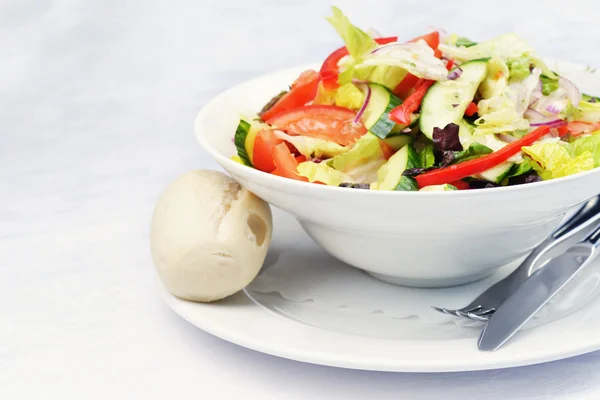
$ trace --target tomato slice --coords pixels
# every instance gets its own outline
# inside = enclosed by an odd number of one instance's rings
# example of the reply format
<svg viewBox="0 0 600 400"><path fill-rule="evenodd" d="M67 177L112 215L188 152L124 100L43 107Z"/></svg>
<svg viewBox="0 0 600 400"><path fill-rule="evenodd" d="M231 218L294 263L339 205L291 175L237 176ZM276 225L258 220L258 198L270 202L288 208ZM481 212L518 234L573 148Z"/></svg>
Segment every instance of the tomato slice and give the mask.
<svg viewBox="0 0 600 400"><path fill-rule="evenodd" d="M472 160L424 173L415 177L420 188L427 186L444 184L460 180L467 177L487 170L505 161L509 158L521 151L521 148L532 144L550 132L549 126L541 126L518 140L513 142L494 152Z"/></svg>
<svg viewBox="0 0 600 400"><path fill-rule="evenodd" d="M440 39L439 32L435 31L415 38L408 41L410 43L414 43L420 40L424 40L427 44L430 47L435 50L439 47Z"/></svg>
<svg viewBox="0 0 600 400"><path fill-rule="evenodd" d="M569 133L573 136L578 136L586 133L590 133L600 129L600 123L590 123L579 121L574 121L567 124L567 129Z"/></svg>
<svg viewBox="0 0 600 400"><path fill-rule="evenodd" d="M262 129L257 133L254 144L253 155L253 164L256 169L266 172L272 172L275 168L273 161L273 151L275 146L283 142L281 139L277 138L271 129Z"/></svg>
<svg viewBox="0 0 600 400"><path fill-rule="evenodd" d="M354 143L354 141L364 135L368 131L361 122L354 123L353 120L357 114L353 111L342 107L327 105L308 105L278 114L267 120L265 122L292 135L303 135L332 141L344 146Z"/></svg>
<svg viewBox="0 0 600 400"><path fill-rule="evenodd" d="M380 145L385 159L388 160L395 154L395 150L389 144L382 140L380 140Z"/></svg>
<svg viewBox="0 0 600 400"><path fill-rule="evenodd" d="M308 178L301 176L297 174L297 168L299 163L294 157L291 153L288 147L283 142L274 147L273 160L276 167L277 175L292 179L308 182Z"/></svg>
<svg viewBox="0 0 600 400"><path fill-rule="evenodd" d="M331 90L336 89L339 85L337 81L339 72L338 63L343 57L349 54L345 46L336 50L327 57L322 66L319 73L319 76L325 90ZM378 38L373 39L379 44L385 44L397 41L397 35L392 37Z"/></svg>
<svg viewBox="0 0 600 400"><path fill-rule="evenodd" d="M303 72L295 82L291 86L290 91L280 98L275 105L261 115L262 120L266 120L279 113L288 110L302 106L315 98L319 81L319 72L312 70L308 70Z"/></svg>

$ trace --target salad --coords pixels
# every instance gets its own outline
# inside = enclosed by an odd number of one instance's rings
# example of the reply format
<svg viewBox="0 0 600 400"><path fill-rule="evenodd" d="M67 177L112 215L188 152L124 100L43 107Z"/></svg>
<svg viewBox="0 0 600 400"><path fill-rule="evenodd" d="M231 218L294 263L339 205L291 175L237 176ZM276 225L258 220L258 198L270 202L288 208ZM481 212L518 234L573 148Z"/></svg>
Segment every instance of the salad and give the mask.
<svg viewBox="0 0 600 400"><path fill-rule="evenodd" d="M422 191L464 190L523 184L564 177L600 166L600 98L582 94L570 80L552 71L526 42L514 34L507 34L479 43L458 35L435 31L405 42L396 36L384 37L373 36L353 25L335 6L332 15L327 18L346 44L327 56L319 71L305 70L287 89L278 94L253 117L240 120L234 138L237 151L236 161L265 172L288 178L312 183L371 190Z"/></svg>

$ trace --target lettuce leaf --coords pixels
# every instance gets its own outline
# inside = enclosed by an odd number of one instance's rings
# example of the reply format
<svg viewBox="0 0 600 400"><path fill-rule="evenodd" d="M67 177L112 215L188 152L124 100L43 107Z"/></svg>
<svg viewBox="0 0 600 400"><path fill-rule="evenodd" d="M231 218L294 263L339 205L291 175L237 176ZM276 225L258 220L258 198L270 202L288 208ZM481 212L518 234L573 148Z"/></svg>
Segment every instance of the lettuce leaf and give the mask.
<svg viewBox="0 0 600 400"><path fill-rule="evenodd" d="M362 62L356 64L353 68L358 69L376 66L399 67L418 77L440 81L446 80L448 73L445 63L441 59L434 57L434 50L429 47L423 39L413 43L405 43L400 45L380 47L377 52L366 54Z"/></svg>
<svg viewBox="0 0 600 400"><path fill-rule="evenodd" d="M290 143L303 155L307 157L327 158L340 155L350 151L350 147L342 146L334 142L322 139L305 136L295 136L287 135L284 131L275 130L274 133L277 137Z"/></svg>
<svg viewBox="0 0 600 400"><path fill-rule="evenodd" d="M540 75L540 79L542 83L542 95L547 96L559 88L559 84L558 79L553 79L545 75Z"/></svg>
<svg viewBox="0 0 600 400"><path fill-rule="evenodd" d="M479 117L475 122L474 135L478 136L529 129L529 123L527 119L523 118L523 114L526 109L540 73L539 69L521 82L514 82L509 85L508 78L510 74L508 66L498 56L488 60L488 73L480 87L482 98L478 104L478 113Z"/></svg>
<svg viewBox="0 0 600 400"><path fill-rule="evenodd" d="M398 84L405 78L408 72L402 68L394 66L378 66L374 67L363 67L356 69L352 68L351 74L341 73L339 80L341 84L349 82L353 78L379 84L386 87L391 90L395 89Z"/></svg>
<svg viewBox="0 0 600 400"><path fill-rule="evenodd" d="M575 120L580 121L591 123L595 123L600 122L600 102L590 102L582 100L577 108L574 112L573 116Z"/></svg>
<svg viewBox="0 0 600 400"><path fill-rule="evenodd" d="M553 79L557 79L556 75L550 70L527 42L512 32L469 47L459 47L442 43L438 47L447 58L452 58L461 62L488 57L498 57L505 61L512 59L517 59L523 57L529 57L534 66L540 68L545 75Z"/></svg>
<svg viewBox="0 0 600 400"><path fill-rule="evenodd" d="M297 168L299 175L306 177L311 182L321 182L327 185L338 186L343 182L348 182L352 179L348 175L331 167L324 162L318 163L307 161L299 164Z"/></svg>
<svg viewBox="0 0 600 400"><path fill-rule="evenodd" d="M333 6L332 9L333 15L326 18L331 24L342 38L349 53L354 58L360 58L366 53L377 47L377 44L373 38L367 33L352 24L339 8Z"/></svg>
<svg viewBox="0 0 600 400"><path fill-rule="evenodd" d="M583 150L580 154L575 156L571 155L568 144L561 142L551 142L543 143L537 142L531 146L523 147L523 152L529 156L534 161L532 164L534 170L538 173L541 178L545 180L558 178L593 169L594 167L594 158L589 150Z"/></svg>
<svg viewBox="0 0 600 400"><path fill-rule="evenodd" d="M594 135L578 138L570 143L571 153L574 157L577 157L588 152L592 155L594 162L594 168L600 166L600 134L594 134Z"/></svg>
<svg viewBox="0 0 600 400"><path fill-rule="evenodd" d="M361 107L364 102L366 96L361 90L352 83L346 83L337 89L334 100L334 103L339 106L355 110L357 110Z"/></svg>
<svg viewBox="0 0 600 400"><path fill-rule="evenodd" d="M359 139L351 150L343 154L337 156L327 161L327 164L337 170L345 173L351 177L350 182L354 182L369 183L377 180L377 170L386 161L383 155L380 143L380 139L371 133L367 133Z"/></svg>
<svg viewBox="0 0 600 400"><path fill-rule="evenodd" d="M526 56L520 56L522 57L507 60L507 64L509 71L511 80L512 78L520 80L525 78L530 75L530 67L532 64L530 57Z"/></svg>

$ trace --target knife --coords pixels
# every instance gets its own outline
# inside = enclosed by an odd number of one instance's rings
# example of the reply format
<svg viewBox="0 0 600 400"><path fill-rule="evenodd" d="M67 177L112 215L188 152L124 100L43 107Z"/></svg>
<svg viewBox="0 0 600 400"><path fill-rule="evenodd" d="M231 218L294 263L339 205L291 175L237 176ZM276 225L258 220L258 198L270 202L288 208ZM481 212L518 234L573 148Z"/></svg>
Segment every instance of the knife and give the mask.
<svg viewBox="0 0 600 400"><path fill-rule="evenodd" d="M478 341L478 348L482 351L495 351L505 343L550 300L563 288L582 270L591 263L597 254L600 243L600 226L584 240L572 246L561 255L551 258L546 265L535 271L496 311L484 327Z"/></svg>

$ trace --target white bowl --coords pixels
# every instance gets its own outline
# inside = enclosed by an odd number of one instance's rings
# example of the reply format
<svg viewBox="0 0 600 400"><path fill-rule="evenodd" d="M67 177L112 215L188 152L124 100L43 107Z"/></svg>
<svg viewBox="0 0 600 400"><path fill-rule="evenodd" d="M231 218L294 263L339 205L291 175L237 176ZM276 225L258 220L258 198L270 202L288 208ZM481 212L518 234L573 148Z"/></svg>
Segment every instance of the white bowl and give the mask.
<svg viewBox="0 0 600 400"><path fill-rule="evenodd" d="M554 180L519 186L455 192L389 192L342 188L311 184L279 177L246 167L229 159L236 152L232 139L240 117L253 115L275 94L289 85L300 72L315 64L268 74L239 85L217 96L200 111L195 122L195 131L200 144L227 172L244 186L273 205L294 215L312 239L335 257L378 278L392 283L423 287L440 287L467 283L481 278L530 251L547 237L567 211L600 191L600 169ZM550 67L570 78L586 92L600 95L600 81L594 71L582 65L549 61Z"/></svg>

